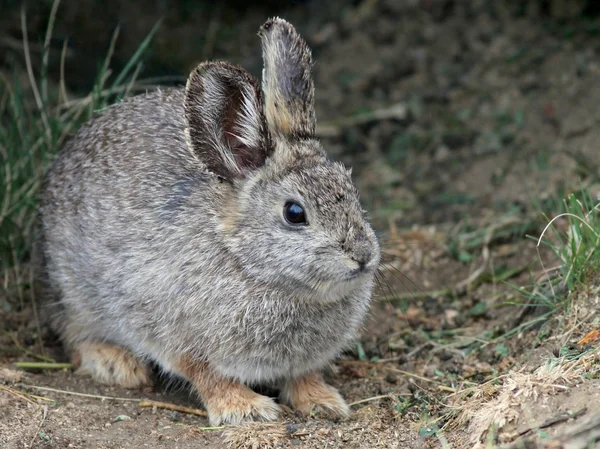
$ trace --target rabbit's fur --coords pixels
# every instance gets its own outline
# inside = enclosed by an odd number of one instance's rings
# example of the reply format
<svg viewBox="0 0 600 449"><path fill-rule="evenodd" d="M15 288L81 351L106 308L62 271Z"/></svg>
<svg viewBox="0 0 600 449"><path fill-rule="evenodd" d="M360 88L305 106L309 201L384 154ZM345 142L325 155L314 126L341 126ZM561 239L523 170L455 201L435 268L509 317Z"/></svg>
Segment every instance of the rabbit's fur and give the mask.
<svg viewBox="0 0 600 449"><path fill-rule="evenodd" d="M329 161L316 138L310 51L291 25L279 18L268 21L261 29L264 63L262 89L246 71L223 62L203 63L190 74L186 89L168 89L134 97L106 110L87 124L68 142L47 174L42 195L42 243L51 323L81 366L99 380L133 387L147 380L143 361L154 360L166 371L184 376L194 384L208 409L212 424L277 418L278 405L241 385L267 383L282 387L282 398L305 411L316 408L343 415L349 410L341 398L317 373L340 352L357 333L369 306L379 254L378 242L363 213L349 172L340 164ZM291 199L305 207L308 225L292 227L283 217L283 205Z"/></svg>

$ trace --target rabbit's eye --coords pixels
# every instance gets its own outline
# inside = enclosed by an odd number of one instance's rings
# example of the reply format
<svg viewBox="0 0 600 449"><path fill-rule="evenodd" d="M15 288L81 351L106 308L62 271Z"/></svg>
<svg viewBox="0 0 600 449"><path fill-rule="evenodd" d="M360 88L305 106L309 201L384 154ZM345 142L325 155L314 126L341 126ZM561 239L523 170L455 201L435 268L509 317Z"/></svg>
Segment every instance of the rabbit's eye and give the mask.
<svg viewBox="0 0 600 449"><path fill-rule="evenodd" d="M306 219L304 208L298 204L293 202L287 202L284 207L284 216L287 222L293 225L307 224Z"/></svg>

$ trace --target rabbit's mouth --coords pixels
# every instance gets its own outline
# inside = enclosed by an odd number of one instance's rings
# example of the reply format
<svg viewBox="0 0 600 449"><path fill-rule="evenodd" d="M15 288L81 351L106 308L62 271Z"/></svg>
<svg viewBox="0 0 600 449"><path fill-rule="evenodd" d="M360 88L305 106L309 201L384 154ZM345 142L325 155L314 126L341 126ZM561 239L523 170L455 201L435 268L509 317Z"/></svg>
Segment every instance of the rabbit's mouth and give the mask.
<svg viewBox="0 0 600 449"><path fill-rule="evenodd" d="M349 272L346 277L347 280L352 280L357 278L361 276L362 275L367 274L367 270L363 267L361 266Z"/></svg>
<svg viewBox="0 0 600 449"><path fill-rule="evenodd" d="M351 257L351 261L347 265L349 269L346 273L345 280L353 280L358 278L362 276L372 276L378 264L378 258L370 257L367 261L361 260L357 260Z"/></svg>
<svg viewBox="0 0 600 449"><path fill-rule="evenodd" d="M362 278L373 277L373 271L363 266L361 266L348 272L347 273L343 280L347 283L350 282L360 281Z"/></svg>

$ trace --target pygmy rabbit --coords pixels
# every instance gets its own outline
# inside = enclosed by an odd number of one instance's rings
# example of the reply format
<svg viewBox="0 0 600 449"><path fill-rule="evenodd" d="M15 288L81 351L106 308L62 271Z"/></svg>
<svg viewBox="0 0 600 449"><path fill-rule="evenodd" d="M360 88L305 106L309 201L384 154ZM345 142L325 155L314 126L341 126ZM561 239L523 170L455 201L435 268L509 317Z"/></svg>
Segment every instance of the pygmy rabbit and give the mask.
<svg viewBox="0 0 600 449"><path fill-rule="evenodd" d="M46 293L50 296L48 317L81 371L104 383L136 387L148 382L148 362L153 361L166 372L181 376L191 383L205 404L212 425L276 419L281 409L273 399L254 392L247 385L268 384L281 390L280 400L303 412L320 411L344 417L350 410L335 388L326 384L319 372L354 338L367 312L380 255L377 240L365 217L349 172L341 164L330 161L315 136L314 88L311 73L312 59L310 49L289 23L276 17L260 28L264 63L262 87L245 70L223 62L202 62L190 75L185 89L165 89L137 96L107 109L87 124L66 144L48 173L43 187L41 213L41 243Z"/></svg>

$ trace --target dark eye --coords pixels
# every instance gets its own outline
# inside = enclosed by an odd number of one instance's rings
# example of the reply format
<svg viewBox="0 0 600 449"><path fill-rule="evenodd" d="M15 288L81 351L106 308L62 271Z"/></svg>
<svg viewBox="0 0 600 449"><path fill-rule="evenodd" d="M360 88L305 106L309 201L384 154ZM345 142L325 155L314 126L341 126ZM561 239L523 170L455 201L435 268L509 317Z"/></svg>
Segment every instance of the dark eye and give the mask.
<svg viewBox="0 0 600 449"><path fill-rule="evenodd" d="M284 207L284 216L286 220L289 224L296 225L306 224L306 218L304 208L298 204L293 202L287 202Z"/></svg>

